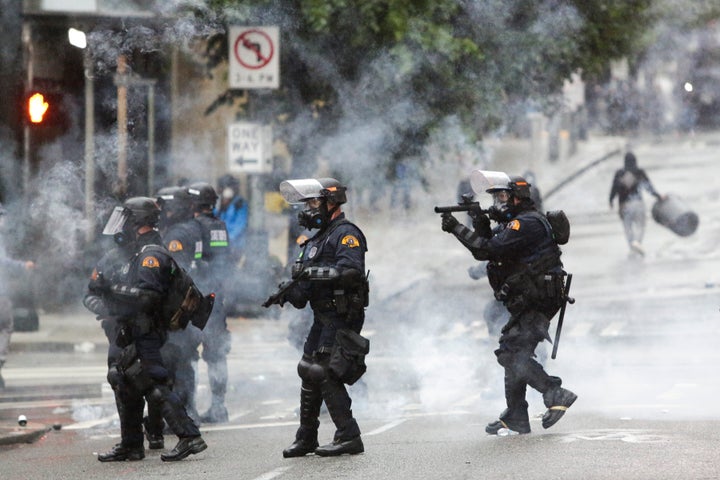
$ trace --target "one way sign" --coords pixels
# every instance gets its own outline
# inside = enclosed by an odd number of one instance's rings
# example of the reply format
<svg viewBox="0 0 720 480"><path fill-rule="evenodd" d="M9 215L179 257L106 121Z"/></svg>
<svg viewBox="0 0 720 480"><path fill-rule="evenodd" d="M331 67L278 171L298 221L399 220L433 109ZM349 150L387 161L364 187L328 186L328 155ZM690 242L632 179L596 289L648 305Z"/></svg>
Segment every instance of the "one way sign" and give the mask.
<svg viewBox="0 0 720 480"><path fill-rule="evenodd" d="M264 173L272 170L272 136L271 127L252 123L236 123L228 125L228 169L233 172L250 173Z"/></svg>

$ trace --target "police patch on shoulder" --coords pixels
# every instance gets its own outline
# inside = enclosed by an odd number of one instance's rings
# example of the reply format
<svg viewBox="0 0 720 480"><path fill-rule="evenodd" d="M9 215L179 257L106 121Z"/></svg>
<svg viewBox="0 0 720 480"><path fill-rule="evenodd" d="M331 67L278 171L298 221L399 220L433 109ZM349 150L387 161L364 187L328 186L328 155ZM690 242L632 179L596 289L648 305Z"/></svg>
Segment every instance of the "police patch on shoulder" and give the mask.
<svg viewBox="0 0 720 480"><path fill-rule="evenodd" d="M520 222L516 219L508 223L507 228L512 229L518 231L520 228Z"/></svg>
<svg viewBox="0 0 720 480"><path fill-rule="evenodd" d="M172 252L182 251L183 250L183 246L181 242L177 240L172 240L168 245L168 250Z"/></svg>
<svg viewBox="0 0 720 480"><path fill-rule="evenodd" d="M351 235L347 235L342 238L341 243L341 244L345 245L350 248L360 247L360 244L358 240L355 236Z"/></svg>
<svg viewBox="0 0 720 480"><path fill-rule="evenodd" d="M157 258L153 256L148 256L143 259L141 266L143 267L154 268L159 268L160 264Z"/></svg>

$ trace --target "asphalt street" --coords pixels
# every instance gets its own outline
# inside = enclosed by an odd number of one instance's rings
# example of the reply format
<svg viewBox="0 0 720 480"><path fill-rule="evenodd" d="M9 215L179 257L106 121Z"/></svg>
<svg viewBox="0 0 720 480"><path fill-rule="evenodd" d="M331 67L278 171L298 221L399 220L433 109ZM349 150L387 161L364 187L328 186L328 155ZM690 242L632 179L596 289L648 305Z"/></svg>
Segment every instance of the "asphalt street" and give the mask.
<svg viewBox="0 0 720 480"><path fill-rule="evenodd" d="M43 317L40 331L15 334L13 353L3 372L9 387L0 394L0 424L10 427L21 413L43 429L58 423L62 429L48 431L36 442L0 446L4 474L11 478L240 478L268 480L274 478L423 478L624 479L717 478L720 417L715 408L720 391L716 373L720 360L716 347L719 334L720 254L720 178L716 175L719 134L630 144L659 192L677 194L701 217L697 233L681 238L648 218L643 257L630 254L616 211L609 210L608 195L613 172L623 164L618 154L575 179L545 202L547 210L563 208L572 222L571 242L563 249L566 269L574 274L572 295L578 300L568 310L557 360L544 359L548 372L559 376L580 398L560 423L544 431L538 421L545 408L538 393L529 392L533 433L525 436L489 437L483 429L504 407L501 370L492 354L496 341L483 320L483 309L493 299L485 279L471 280L466 270L475 264L467 251L441 229L433 205L454 203L456 176L451 168L437 168L428 191L416 196L414 211L350 209L369 239L368 267L371 271L371 301L364 332L372 341L365 384L352 386L353 407L361 427L366 448L364 455L332 459L312 457L283 461L280 451L291 441L296 428L299 382L294 370L299 354L286 339L292 312L284 309L279 318L230 319L234 347L230 355L229 423L201 426L210 449L177 465L164 465L153 451L144 462L104 465L93 456L115 444L119 430L111 393L104 379L104 336L92 316L81 310ZM589 141L567 164L550 164L537 171L540 188L549 190L581 166L627 144L620 138ZM209 402L206 369L200 362L198 404L201 411ZM516 158L494 166L496 170L522 171L525 167ZM330 440L333 431L327 414L322 416L321 441Z"/></svg>

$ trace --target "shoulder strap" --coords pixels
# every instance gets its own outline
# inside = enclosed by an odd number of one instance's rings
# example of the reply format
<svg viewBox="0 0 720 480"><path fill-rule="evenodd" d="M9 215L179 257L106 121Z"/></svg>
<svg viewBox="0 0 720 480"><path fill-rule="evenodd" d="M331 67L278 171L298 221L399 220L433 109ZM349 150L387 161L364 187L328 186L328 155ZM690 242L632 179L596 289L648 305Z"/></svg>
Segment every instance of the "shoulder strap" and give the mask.
<svg viewBox="0 0 720 480"><path fill-rule="evenodd" d="M545 215L535 210L531 210L524 212L540 220L544 227L550 238L554 238L553 236L552 227L549 222Z"/></svg>

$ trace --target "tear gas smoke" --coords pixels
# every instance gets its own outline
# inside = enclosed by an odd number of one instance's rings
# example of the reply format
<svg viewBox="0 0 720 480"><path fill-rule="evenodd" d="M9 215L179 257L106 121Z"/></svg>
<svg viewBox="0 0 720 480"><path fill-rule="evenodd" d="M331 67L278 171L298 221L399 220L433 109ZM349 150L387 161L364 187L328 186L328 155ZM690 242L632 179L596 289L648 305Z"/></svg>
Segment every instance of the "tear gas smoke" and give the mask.
<svg viewBox="0 0 720 480"><path fill-rule="evenodd" d="M496 339L482 330L482 307L493 300L486 283L469 279L465 270L474 263L470 255L441 232L438 221L430 225L431 205L454 202L457 182L474 168L491 166L517 174L527 168L527 157L503 158L488 141L477 143L473 126L463 126L455 115L440 120L426 148L414 157L422 158L411 186L411 209L404 212L391 198L396 185L388 179L388 160L403 144L398 130L422 125L430 115L424 105L401 81L409 66L396 64L388 53L380 52L356 82L344 82L327 59L302 48L293 49L307 54L302 60L337 89L342 112L333 135L311 135L312 122L301 114L282 128L288 140L309 139L307 164L295 165L298 176L331 173L350 185L348 211L369 237L368 263L373 291L366 328L375 331L367 383L375 398L406 385L407 396L372 402L369 415L395 414L415 403L432 412L449 408L481 409L496 414L503 408L501 371L492 354ZM36 238L37 250L59 259L60 270L49 278L58 278L82 252L78 240L87 224L81 215L83 198L82 169L62 159L39 172L27 213L42 232ZM626 358L623 347L611 350L618 360L608 356L602 342L587 336L577 343L564 339L560 361L548 369L566 378L568 388L576 389L592 408L603 409L604 403L641 394L642 385L632 383L633 373L617 367ZM111 75L119 53L131 50L154 53L172 44L191 51L195 40L222 30L216 18L204 23L183 17L158 33L142 27L130 27L120 33L99 28L88 34L97 75ZM496 35L507 57L528 63L533 53L522 34L501 29L510 2L472 2L471 17L489 35ZM536 36L569 35L583 27L576 13L568 7L544 11L529 31ZM112 179L116 169L117 141L114 135L97 135L96 154L98 174ZM577 215L596 215L596 204L605 202L577 191L556 197L552 203ZM182 168L205 165L209 137L182 140ZM265 23L292 24L291 14L273 10L261 18ZM98 192L97 224L114 199L110 192ZM572 244L566 250L567 268L578 273L584 259L574 256ZM497 91L498 77L477 79L480 92ZM537 172L542 186L551 184L559 168ZM498 110L528 112L534 104L524 103L498 106ZM610 119L599 127L611 128L614 120L601 111L596 119ZM567 314L572 317L582 314L582 300ZM602 390L618 380L626 390ZM99 102L112 106L117 100L110 94ZM231 384L244 381L231 371ZM661 342L652 346L663 352L667 346ZM3 165L10 161L8 152L2 152ZM592 352L592 362L578 361ZM157 2L171 10L176 3ZM227 17L241 16L242 12L227 12ZM268 116L260 104L256 114ZM606 182L605 176L598 174L597 182ZM575 279L582 292L580 274ZM199 99L183 99L188 105ZM637 113L626 107L625 114ZM507 127L499 131L516 132Z"/></svg>

